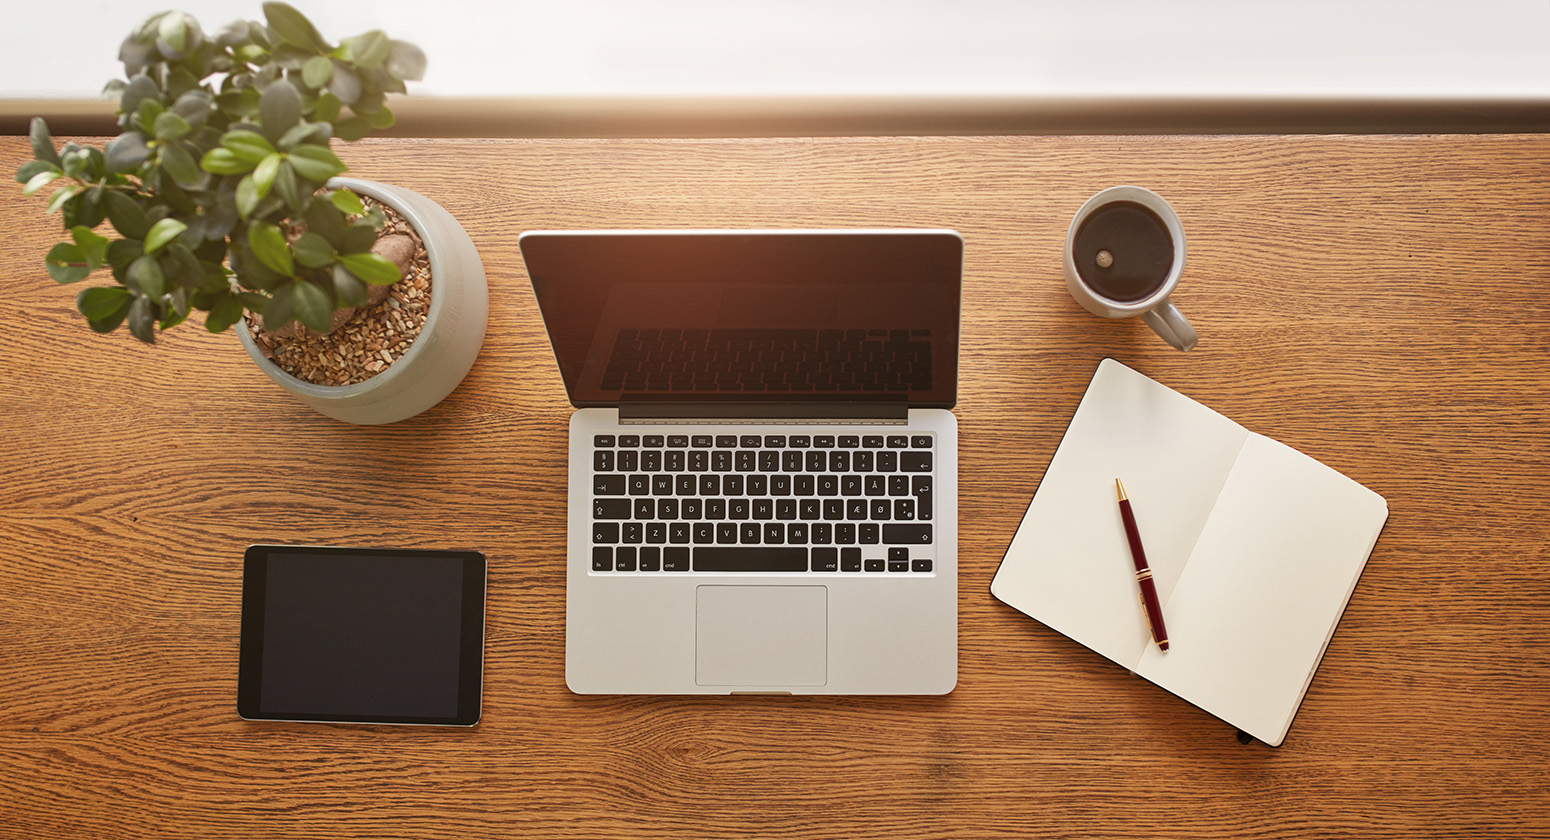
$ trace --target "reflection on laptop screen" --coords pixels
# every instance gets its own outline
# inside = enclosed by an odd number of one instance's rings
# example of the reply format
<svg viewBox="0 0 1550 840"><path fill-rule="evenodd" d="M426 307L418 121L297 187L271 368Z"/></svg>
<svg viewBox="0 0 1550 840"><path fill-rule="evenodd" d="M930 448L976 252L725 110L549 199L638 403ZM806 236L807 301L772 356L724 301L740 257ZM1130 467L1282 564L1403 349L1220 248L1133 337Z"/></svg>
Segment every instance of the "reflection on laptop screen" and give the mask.
<svg viewBox="0 0 1550 840"><path fill-rule="evenodd" d="M957 235L932 231L751 232L575 232L529 235L522 240L523 253L571 401L578 406L613 406L629 400L891 402L920 407L950 407L955 403L962 246Z"/></svg>

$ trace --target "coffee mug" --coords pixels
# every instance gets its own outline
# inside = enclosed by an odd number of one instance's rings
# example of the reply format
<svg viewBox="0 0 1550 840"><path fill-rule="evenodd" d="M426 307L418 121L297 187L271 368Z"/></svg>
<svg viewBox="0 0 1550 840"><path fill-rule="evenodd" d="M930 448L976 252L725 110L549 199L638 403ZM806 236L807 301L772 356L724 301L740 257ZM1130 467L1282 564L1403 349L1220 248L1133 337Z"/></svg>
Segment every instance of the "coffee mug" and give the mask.
<svg viewBox="0 0 1550 840"><path fill-rule="evenodd" d="M1081 206L1069 226L1064 248L1064 269L1068 290L1082 307L1107 319L1139 316L1162 337L1177 349L1188 350L1197 344L1197 333L1169 299L1179 282L1185 262L1185 237L1176 212L1161 196L1142 187L1117 186L1100 191Z"/></svg>

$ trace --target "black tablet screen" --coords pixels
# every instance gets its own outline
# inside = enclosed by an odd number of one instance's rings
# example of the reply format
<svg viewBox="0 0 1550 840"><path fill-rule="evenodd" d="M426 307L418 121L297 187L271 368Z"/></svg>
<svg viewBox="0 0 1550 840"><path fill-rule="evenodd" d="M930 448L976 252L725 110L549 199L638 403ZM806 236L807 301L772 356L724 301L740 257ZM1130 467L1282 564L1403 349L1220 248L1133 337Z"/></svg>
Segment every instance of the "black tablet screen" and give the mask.
<svg viewBox="0 0 1550 840"><path fill-rule="evenodd" d="M245 570L242 660L238 710L247 718L300 720L343 720L367 722L472 724L476 720L482 653L483 560L474 553L258 546L249 549ZM469 692L474 694L472 720L469 715Z"/></svg>

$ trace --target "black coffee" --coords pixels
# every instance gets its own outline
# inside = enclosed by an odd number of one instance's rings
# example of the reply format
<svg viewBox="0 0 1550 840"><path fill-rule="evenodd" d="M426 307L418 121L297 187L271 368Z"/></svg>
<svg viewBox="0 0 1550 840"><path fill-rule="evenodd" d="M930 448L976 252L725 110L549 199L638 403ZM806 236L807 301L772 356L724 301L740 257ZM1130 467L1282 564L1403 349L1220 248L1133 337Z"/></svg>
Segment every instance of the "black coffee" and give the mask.
<svg viewBox="0 0 1550 840"><path fill-rule="evenodd" d="M1120 303L1142 300L1157 291L1167 279L1174 257L1174 244L1164 221L1149 208L1131 201L1117 201L1104 205L1090 214L1078 227L1074 236L1072 257L1078 274L1095 293Z"/></svg>

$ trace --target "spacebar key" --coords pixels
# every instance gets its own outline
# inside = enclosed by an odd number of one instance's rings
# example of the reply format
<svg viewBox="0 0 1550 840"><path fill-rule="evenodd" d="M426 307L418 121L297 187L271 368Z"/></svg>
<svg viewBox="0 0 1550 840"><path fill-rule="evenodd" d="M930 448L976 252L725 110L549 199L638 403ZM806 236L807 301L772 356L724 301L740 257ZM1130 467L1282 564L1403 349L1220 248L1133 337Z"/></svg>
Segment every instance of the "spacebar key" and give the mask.
<svg viewBox="0 0 1550 840"><path fill-rule="evenodd" d="M753 546L721 547L707 546L694 548L693 569L698 572L808 572L808 550L804 547Z"/></svg>

